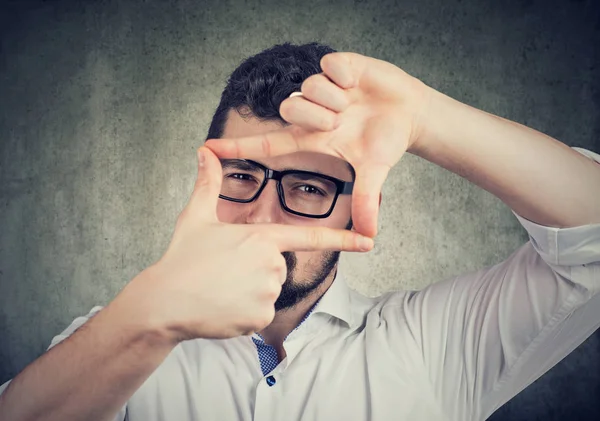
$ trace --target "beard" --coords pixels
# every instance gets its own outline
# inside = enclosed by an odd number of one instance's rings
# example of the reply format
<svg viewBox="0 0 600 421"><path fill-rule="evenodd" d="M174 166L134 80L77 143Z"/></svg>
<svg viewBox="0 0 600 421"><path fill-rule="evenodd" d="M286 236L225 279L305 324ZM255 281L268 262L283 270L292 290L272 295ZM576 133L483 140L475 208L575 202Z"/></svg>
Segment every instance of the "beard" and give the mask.
<svg viewBox="0 0 600 421"><path fill-rule="evenodd" d="M287 267L287 272L286 279L282 286L280 294L274 305L276 311L293 308L299 302L319 287L336 266L339 260L340 251L326 251L321 256L321 263L316 267L312 268L313 272L306 275L313 280L307 283L299 281L296 271L297 267L297 260L295 252L283 252L281 253L285 259ZM345 228L347 230L352 229L353 223L351 217Z"/></svg>
<svg viewBox="0 0 600 421"><path fill-rule="evenodd" d="M310 279L310 282L303 282L304 280L298 279L301 275L297 273L297 259L294 252L283 252L281 253L285 259L287 267L287 275L279 296L274 305L276 311L292 308L298 303L319 287L330 274L338 262L340 254L340 251L327 251L322 254L321 260L318 266L311 268L311 273L305 274L306 277Z"/></svg>

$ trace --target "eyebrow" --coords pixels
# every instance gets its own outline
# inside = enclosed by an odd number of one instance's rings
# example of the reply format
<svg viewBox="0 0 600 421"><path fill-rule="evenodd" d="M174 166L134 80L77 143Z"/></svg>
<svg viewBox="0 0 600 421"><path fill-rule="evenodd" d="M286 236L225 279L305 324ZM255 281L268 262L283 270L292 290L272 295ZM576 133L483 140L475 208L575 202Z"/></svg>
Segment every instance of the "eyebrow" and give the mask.
<svg viewBox="0 0 600 421"><path fill-rule="evenodd" d="M320 171L316 169L304 168L306 169L300 168L295 168L285 167L279 170L280 171L297 170L304 171L313 172L325 175L344 181L344 177L340 177L336 175L332 175L331 173ZM353 169L350 164L347 164L348 167L351 173L351 178L354 179L355 175L354 176L355 173Z"/></svg>
<svg viewBox="0 0 600 421"><path fill-rule="evenodd" d="M246 171L262 171L262 169L258 168L253 164L243 160L226 159L221 160L223 170L224 169L234 169ZM313 172L321 174L340 179L339 177L320 171L316 169L308 168L289 167L285 167L278 170L279 171L304 171ZM265 166L263 163L255 160L255 162Z"/></svg>
<svg viewBox="0 0 600 421"><path fill-rule="evenodd" d="M336 177L332 175L314 168L310 168L292 167L284 167L278 170L279 171L304 171L317 173L334 177ZM267 166L263 163L255 160L255 162L257 162L262 165Z"/></svg>
<svg viewBox="0 0 600 421"><path fill-rule="evenodd" d="M262 171L262 169L258 168L254 165L245 161L235 160L222 160L221 162L223 170L224 169L232 168L235 169L249 171Z"/></svg>
<svg viewBox="0 0 600 421"><path fill-rule="evenodd" d="M223 160L221 161L223 169L231 168L250 171L259 169L253 164L245 161L239 160ZM291 170L296 171L300 170L301 171L306 171L319 173L324 174L320 171L314 170L315 169L292 167L285 167L277 171L289 171ZM254 161L262 165L265 165L258 161Z"/></svg>

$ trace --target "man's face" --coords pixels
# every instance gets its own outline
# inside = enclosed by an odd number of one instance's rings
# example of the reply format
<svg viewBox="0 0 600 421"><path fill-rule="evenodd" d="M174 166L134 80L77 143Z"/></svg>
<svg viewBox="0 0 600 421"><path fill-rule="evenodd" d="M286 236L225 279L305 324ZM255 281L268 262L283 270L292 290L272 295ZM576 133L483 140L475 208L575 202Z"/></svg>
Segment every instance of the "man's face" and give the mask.
<svg viewBox="0 0 600 421"><path fill-rule="evenodd" d="M303 217L286 212L280 204L274 179L269 181L256 201L248 203L238 203L222 199L218 200L217 211L218 218L221 222L242 224L265 223L290 224L304 226L321 226L339 229L346 229L351 217L351 195L339 195L334 209L329 217L320 219ZM315 290L335 270L339 257L339 252L321 251L317 252L282 252L287 264L287 277L275 306L276 311L291 307ZM352 181L351 171L343 160L327 155L309 152L299 152L271 158L253 159L273 170L280 170L289 168L316 172L334 177L344 181ZM254 118L245 120L236 111L230 110L222 138L234 138L260 134L280 129L284 126L280 122L260 122Z"/></svg>

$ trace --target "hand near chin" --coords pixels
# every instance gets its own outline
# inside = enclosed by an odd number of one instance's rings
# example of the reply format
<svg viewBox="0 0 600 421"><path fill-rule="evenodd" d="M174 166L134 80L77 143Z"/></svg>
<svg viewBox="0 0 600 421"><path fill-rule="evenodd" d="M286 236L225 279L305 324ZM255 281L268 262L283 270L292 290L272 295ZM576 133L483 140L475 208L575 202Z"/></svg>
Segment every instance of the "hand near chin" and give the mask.
<svg viewBox="0 0 600 421"><path fill-rule="evenodd" d="M352 218L356 231L372 238L377 234L377 218L381 188L390 170L419 138L421 116L425 114L431 89L423 83L390 63L353 53L333 53L324 56L320 63L324 73L314 75L306 79L301 86L301 96L292 96L281 103L280 114L291 125L283 129L259 135L232 139L207 140L206 145L221 158L257 159L301 151L317 152L337 157L349 162L356 171L356 179L352 196Z"/></svg>
<svg viewBox="0 0 600 421"><path fill-rule="evenodd" d="M373 246L372 240L350 231L326 228L271 224L229 224L218 221L216 210L222 179L222 168L218 159L208 148L202 147L198 150L199 166L198 177L190 200L178 218L171 242L162 258L130 282L116 299L126 302L131 314L141 322L150 324L174 342L195 338L228 338L259 331L272 322L275 313L274 306L286 277L287 266L282 251L338 250L343 251L369 251ZM367 240L366 248L361 247L360 239Z"/></svg>

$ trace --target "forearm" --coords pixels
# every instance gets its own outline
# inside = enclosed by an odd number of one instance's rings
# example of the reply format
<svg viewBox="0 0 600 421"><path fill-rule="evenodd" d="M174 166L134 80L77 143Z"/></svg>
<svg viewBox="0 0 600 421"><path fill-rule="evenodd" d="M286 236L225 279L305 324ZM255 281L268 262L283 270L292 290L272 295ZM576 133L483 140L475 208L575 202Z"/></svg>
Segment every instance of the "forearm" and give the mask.
<svg viewBox="0 0 600 421"><path fill-rule="evenodd" d="M131 316L131 306L119 295L114 301L69 337L43 355L31 364L11 382L8 388L0 397L0 421L38 420L112 420L119 410L172 350L174 345L159 332L148 328Z"/></svg>
<svg viewBox="0 0 600 421"><path fill-rule="evenodd" d="M538 224L561 228L600 223L600 165L560 142L538 131L469 106L431 89L431 98L427 112L420 125L424 130L408 151L465 178L498 197L518 214Z"/></svg>

